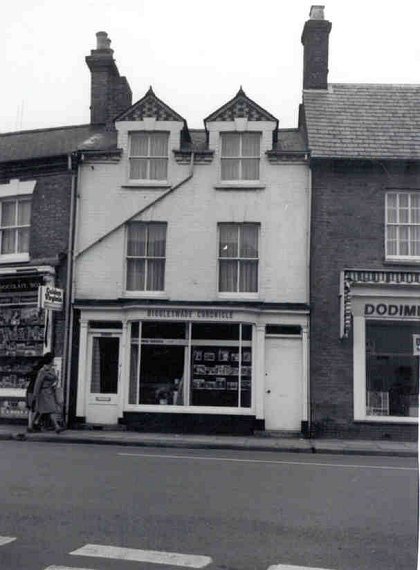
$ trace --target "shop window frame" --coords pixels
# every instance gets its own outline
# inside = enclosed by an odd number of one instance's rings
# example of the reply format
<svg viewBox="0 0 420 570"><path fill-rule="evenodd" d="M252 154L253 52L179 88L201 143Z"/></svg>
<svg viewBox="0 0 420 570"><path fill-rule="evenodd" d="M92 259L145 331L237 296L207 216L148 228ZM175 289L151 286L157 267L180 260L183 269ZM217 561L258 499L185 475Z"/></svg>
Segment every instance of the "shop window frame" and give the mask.
<svg viewBox="0 0 420 570"><path fill-rule="evenodd" d="M234 415L255 415L255 357L254 348L255 342L254 323L244 322L229 323L240 325L248 325L252 327L250 340L242 341L242 327L240 327L240 334L237 341L238 353L241 360L243 348L249 346L251 353L251 378L250 382L251 400L249 407L241 407L241 379L242 375L240 366L238 372L238 405L234 407L215 406L181 405L172 404L168 405L138 403L140 392L140 377L142 334L142 325L146 322L154 321L152 319L133 319L128 322L128 343L130 356L129 361L131 361L131 348L133 344L139 346L137 362L136 393L136 403L130 403L130 384L126 392L124 409L131 412L140 411L175 413L192 413ZM212 342L219 342L220 346L227 340L192 339L192 325L197 324L203 324L203 321L181 321L186 323L186 330L184 364L184 398L186 402L191 402L192 378L192 345L205 345ZM132 323L139 323L138 338L132 339ZM127 379L129 384L131 370L129 366ZM207 324L222 324L210 322ZM153 344L147 339L149 344ZM173 339L165 339L170 341Z"/></svg>
<svg viewBox="0 0 420 570"><path fill-rule="evenodd" d="M368 415L367 411L367 360L366 349L367 327L368 323L377 322L389 322L391 321L379 318L368 318L364 316L354 315L353 320L353 398L354 402L353 419L357 422L361 422L399 424L418 424L418 418L410 416ZM419 324L419 321L415 319L405 319L404 322L409 322ZM420 366L420 356L419 358L418 366Z"/></svg>

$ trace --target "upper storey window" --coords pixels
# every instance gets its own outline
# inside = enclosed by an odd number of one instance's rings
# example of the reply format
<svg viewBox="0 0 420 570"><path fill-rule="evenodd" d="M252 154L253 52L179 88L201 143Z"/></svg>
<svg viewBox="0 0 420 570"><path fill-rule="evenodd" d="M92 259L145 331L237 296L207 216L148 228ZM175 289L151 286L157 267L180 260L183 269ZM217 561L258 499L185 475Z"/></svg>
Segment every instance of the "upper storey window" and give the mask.
<svg viewBox="0 0 420 570"><path fill-rule="evenodd" d="M390 192L386 194L386 257L389 259L420 259L420 192Z"/></svg>
<svg viewBox="0 0 420 570"><path fill-rule="evenodd" d="M31 209L31 200L27 198L21 198L17 199L7 199L0 201L0 255L27 254L29 251L29 240Z"/></svg>
<svg viewBox="0 0 420 570"><path fill-rule="evenodd" d="M255 132L246 132L242 133L221 133L221 179L224 181L238 181L243 180L254 181L259 180L260 174L260 145L261 133Z"/></svg>
<svg viewBox="0 0 420 570"><path fill-rule="evenodd" d="M136 132L130 134L130 180L167 180L168 164L168 145L169 133L165 132Z"/></svg>

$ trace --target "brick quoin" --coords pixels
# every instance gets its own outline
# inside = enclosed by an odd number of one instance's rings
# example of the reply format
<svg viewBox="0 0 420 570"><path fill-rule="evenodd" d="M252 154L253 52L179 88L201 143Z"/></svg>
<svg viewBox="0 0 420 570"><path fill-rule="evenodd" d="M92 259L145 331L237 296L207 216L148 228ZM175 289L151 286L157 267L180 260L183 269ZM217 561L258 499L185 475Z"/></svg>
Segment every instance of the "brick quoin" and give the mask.
<svg viewBox="0 0 420 570"><path fill-rule="evenodd" d="M346 268L355 268L408 270L419 266L388 264L384 262L385 194L388 189L420 189L420 168L408 163L359 163L321 161L312 165L311 274L311 416L314 435L328 437L387 438L392 439L413 440L417 439L417 426L410 424L357 423L353 421L353 337L340 340L339 335L340 320L339 293L340 272Z"/></svg>

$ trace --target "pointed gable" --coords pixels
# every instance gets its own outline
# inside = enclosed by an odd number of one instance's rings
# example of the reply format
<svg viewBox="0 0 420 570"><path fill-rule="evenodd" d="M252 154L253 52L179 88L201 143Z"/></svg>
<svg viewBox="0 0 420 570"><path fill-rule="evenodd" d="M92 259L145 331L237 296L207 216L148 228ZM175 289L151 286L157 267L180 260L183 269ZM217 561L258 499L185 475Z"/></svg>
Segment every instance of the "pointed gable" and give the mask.
<svg viewBox="0 0 420 570"><path fill-rule="evenodd" d="M246 118L250 121L273 121L277 124L278 120L272 115L248 97L247 96L241 87L235 97L231 100L208 116L204 121L205 123L219 121L233 121L237 118Z"/></svg>
<svg viewBox="0 0 420 570"><path fill-rule="evenodd" d="M152 117L159 121L177 121L186 123L185 119L182 117L167 105L156 96L151 86L144 97L122 113L114 121L140 121L146 118Z"/></svg>

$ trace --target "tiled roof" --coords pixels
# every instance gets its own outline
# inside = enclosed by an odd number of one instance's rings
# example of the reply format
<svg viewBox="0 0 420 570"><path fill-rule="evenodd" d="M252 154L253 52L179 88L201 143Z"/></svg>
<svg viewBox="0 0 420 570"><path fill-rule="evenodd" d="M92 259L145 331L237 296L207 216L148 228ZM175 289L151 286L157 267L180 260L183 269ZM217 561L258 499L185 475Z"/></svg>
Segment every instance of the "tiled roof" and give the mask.
<svg viewBox="0 0 420 570"><path fill-rule="evenodd" d="M80 148L93 150L100 149L106 150L116 147L116 132L106 130L103 126L85 125L62 127L0 134L0 162L7 162L65 155Z"/></svg>
<svg viewBox="0 0 420 570"><path fill-rule="evenodd" d="M393 159L420 160L420 85L368 84L330 84L327 91L305 90L303 96L309 146L312 156L316 158Z"/></svg>

